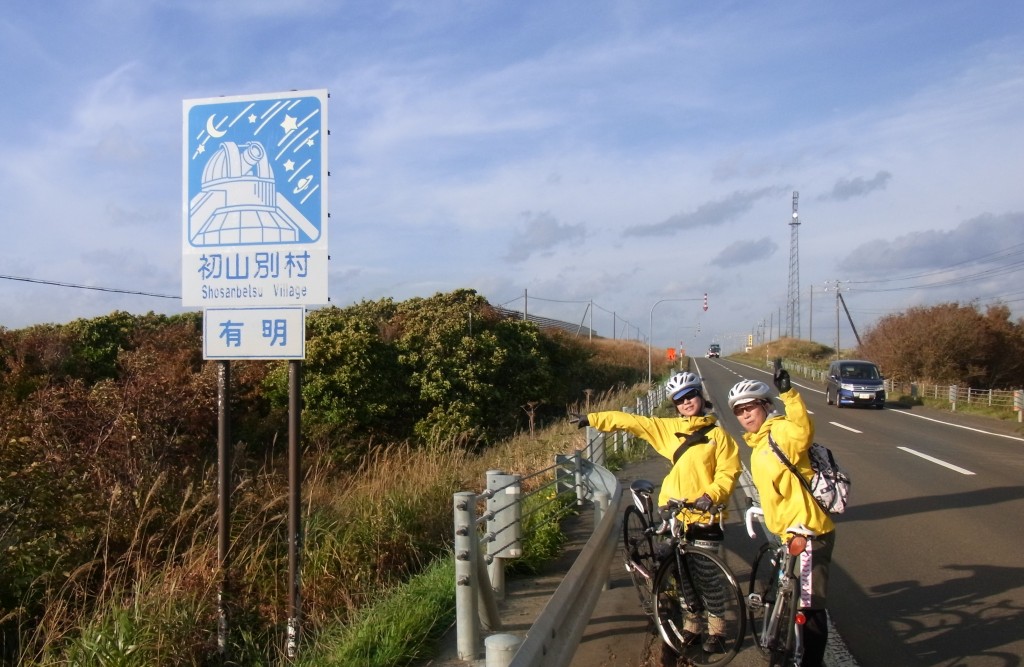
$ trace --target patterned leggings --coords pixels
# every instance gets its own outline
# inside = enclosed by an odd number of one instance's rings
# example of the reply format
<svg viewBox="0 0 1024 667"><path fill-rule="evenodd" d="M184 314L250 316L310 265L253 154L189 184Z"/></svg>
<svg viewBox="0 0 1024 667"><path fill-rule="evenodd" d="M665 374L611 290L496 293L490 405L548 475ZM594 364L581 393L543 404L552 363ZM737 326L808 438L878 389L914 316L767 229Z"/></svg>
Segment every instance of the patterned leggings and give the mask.
<svg viewBox="0 0 1024 667"><path fill-rule="evenodd" d="M722 634L724 630L724 621L722 617L726 609L729 590L728 583L722 580L721 570L709 559L697 555L686 560L690 570L689 577L683 577L684 594L688 600L700 597L707 615L706 618L709 634ZM720 526L716 524L711 525L695 524L687 527L686 538L690 543L721 555L724 536ZM695 614L688 614L684 621L684 630L698 634L702 629L702 618ZM691 590L689 578L697 590Z"/></svg>

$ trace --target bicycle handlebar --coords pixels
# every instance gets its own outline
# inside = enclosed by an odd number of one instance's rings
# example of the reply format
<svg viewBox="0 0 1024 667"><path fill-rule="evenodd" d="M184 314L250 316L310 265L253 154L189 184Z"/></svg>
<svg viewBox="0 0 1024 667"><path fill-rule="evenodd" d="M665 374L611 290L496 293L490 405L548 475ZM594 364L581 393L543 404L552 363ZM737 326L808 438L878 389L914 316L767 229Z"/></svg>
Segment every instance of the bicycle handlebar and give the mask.
<svg viewBox="0 0 1024 667"><path fill-rule="evenodd" d="M696 503L683 499L669 499L665 505L659 507L659 511L661 520L661 526L657 533L663 534L669 530L668 525L675 526L677 519L677 513L682 510L687 510L710 515L713 521L724 527L724 511L727 505L723 504L712 505L707 511L702 511L696 507ZM673 527L671 532L675 533L675 528Z"/></svg>
<svg viewBox="0 0 1024 667"><path fill-rule="evenodd" d="M753 520L755 516L759 516L763 518L764 512L760 506L750 506L745 513L745 523L747 530L749 536L753 539L757 537L756 533L753 527Z"/></svg>
<svg viewBox="0 0 1024 667"><path fill-rule="evenodd" d="M719 504L711 506L707 511L700 510L696 506L696 502L692 502L685 499L669 499L667 503L659 508L662 512L672 512L673 514L681 510L690 510L713 515L721 514L726 508L726 504Z"/></svg>
<svg viewBox="0 0 1024 667"><path fill-rule="evenodd" d="M762 507L754 505L745 510L745 522L748 534L752 538L756 539L757 535L753 527L753 520L755 516L764 517L764 512ZM815 533L802 524L796 524L787 528L786 533L790 535L798 535L810 538L816 537Z"/></svg>

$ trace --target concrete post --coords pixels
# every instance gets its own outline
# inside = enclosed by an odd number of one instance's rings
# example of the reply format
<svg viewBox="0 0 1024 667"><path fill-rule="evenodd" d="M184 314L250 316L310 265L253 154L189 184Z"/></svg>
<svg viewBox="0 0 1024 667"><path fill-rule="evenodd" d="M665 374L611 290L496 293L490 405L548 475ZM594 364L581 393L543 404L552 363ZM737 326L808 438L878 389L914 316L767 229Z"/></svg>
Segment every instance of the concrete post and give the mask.
<svg viewBox="0 0 1024 667"><path fill-rule="evenodd" d="M508 667L511 663L514 656L523 642L522 638L509 634L496 634L488 637L485 641L485 667Z"/></svg>
<svg viewBox="0 0 1024 667"><path fill-rule="evenodd" d="M480 631L478 616L476 589L478 585L475 563L477 559L478 539L475 527L475 514L476 494L469 492L454 493L454 534L457 644L458 657L462 660L473 660L477 656Z"/></svg>

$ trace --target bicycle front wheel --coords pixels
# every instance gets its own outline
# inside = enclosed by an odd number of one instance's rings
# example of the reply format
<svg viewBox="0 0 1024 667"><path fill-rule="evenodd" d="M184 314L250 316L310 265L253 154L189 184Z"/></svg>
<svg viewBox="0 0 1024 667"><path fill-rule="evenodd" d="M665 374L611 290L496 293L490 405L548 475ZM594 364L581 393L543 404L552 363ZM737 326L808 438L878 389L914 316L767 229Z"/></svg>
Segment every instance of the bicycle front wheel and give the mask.
<svg viewBox="0 0 1024 667"><path fill-rule="evenodd" d="M655 618L663 641L692 665L724 665L733 659L741 647L745 631L746 613L744 602L734 575L722 558L715 553L691 546L684 546L682 552L666 558L660 567L654 581Z"/></svg>
<svg viewBox="0 0 1024 667"><path fill-rule="evenodd" d="M623 519L623 542L626 561L625 565L639 594L641 605L647 615L653 614L653 603L652 590L655 571L655 558L653 548L653 540L649 530L649 525L643 513L634 505L629 505L625 511Z"/></svg>

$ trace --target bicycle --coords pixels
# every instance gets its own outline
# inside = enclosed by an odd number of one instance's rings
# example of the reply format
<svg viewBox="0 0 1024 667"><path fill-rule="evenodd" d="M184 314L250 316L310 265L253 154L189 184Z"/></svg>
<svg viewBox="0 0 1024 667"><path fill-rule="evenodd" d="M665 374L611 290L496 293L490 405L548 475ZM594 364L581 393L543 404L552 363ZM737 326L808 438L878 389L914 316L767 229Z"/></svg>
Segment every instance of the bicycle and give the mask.
<svg viewBox="0 0 1024 667"><path fill-rule="evenodd" d="M769 667L797 666L801 664L804 651L803 635L804 613L799 609L800 557L814 533L800 526L793 526L787 529L787 539L777 547L768 542L762 545L753 561L747 599L747 611L755 644L768 661ZM763 508L753 505L746 511L745 520L748 533L752 538L756 537L752 522L755 516L763 516Z"/></svg>
<svg viewBox="0 0 1024 667"><path fill-rule="evenodd" d="M700 545L686 539L682 522L676 516L682 509L694 509L694 504L683 500L671 500L662 509L659 523L654 524L653 485L641 479L630 487L634 503L624 511L624 537L628 569L639 592L643 608L653 619L664 643L691 665L725 665L739 652L745 632L746 611L737 580L717 550L715 543ZM712 507L721 527L723 506ZM655 550L654 537L664 538L664 548Z"/></svg>
<svg viewBox="0 0 1024 667"><path fill-rule="evenodd" d="M626 508L623 519L623 542L625 553L625 569L629 572L640 597L641 607L647 615L653 616L653 583L657 567L656 555L654 549L655 519L653 495L655 486L647 480L637 480L632 482L630 490L633 503Z"/></svg>

